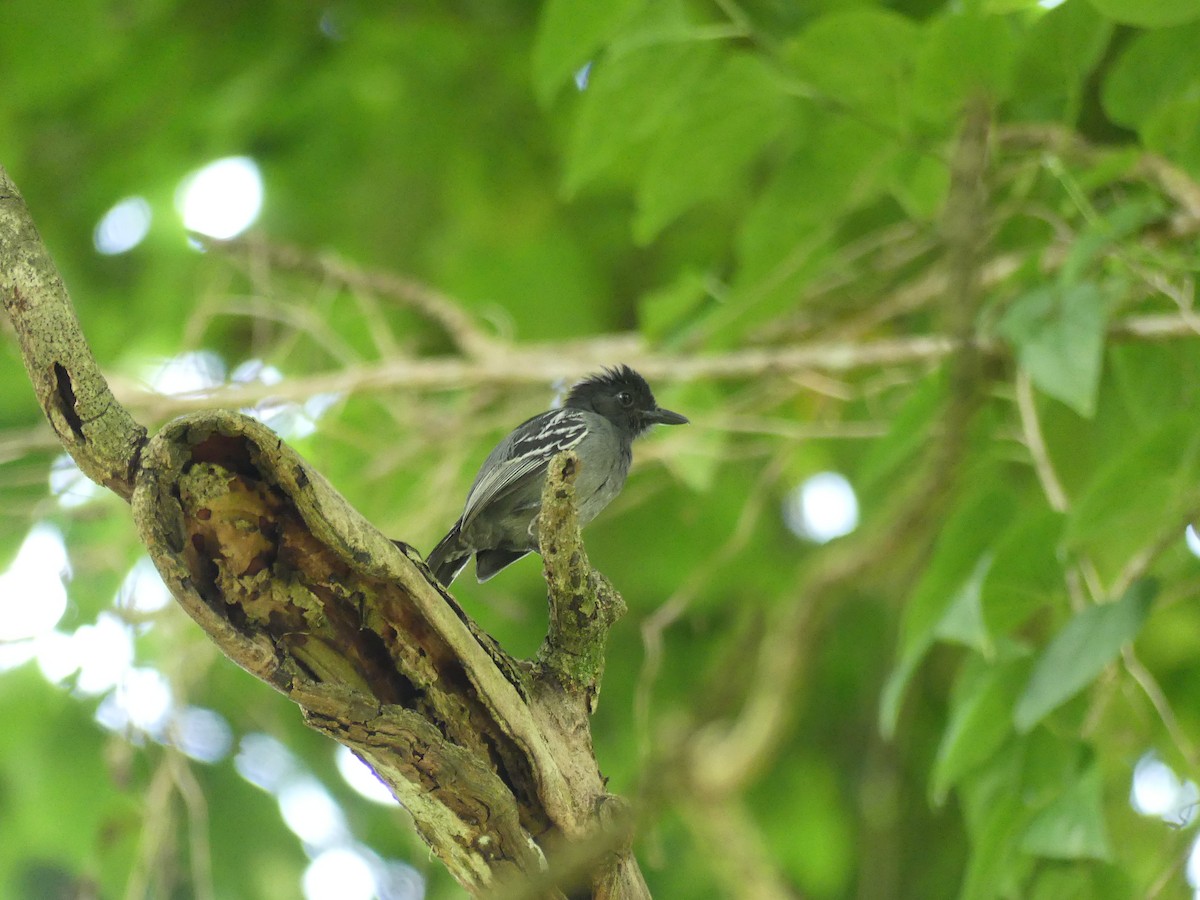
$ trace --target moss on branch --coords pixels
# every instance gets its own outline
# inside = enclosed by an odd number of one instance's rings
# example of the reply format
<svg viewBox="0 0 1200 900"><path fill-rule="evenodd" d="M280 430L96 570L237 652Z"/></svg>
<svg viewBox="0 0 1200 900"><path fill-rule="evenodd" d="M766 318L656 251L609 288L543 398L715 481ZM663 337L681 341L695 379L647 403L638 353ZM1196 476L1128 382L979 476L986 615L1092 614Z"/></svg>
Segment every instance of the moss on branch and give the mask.
<svg viewBox="0 0 1200 900"><path fill-rule="evenodd" d="M550 464L543 494L539 526L539 542L548 590L549 628L537 660L539 674L556 678L566 691L587 697L589 708L594 708L603 672L608 633L611 627L627 610L623 599L607 579L591 567L582 541L575 502L575 483L581 464L576 454L568 451L558 455Z"/></svg>

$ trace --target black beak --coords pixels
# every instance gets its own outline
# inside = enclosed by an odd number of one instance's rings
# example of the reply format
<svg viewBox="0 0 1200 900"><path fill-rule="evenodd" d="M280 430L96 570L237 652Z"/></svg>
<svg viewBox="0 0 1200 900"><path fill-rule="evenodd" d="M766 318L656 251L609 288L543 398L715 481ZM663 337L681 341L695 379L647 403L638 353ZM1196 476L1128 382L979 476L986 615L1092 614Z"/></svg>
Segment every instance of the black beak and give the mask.
<svg viewBox="0 0 1200 900"><path fill-rule="evenodd" d="M684 416L678 413L658 407L645 414L645 421L650 424L679 425L684 424L688 424L689 420Z"/></svg>

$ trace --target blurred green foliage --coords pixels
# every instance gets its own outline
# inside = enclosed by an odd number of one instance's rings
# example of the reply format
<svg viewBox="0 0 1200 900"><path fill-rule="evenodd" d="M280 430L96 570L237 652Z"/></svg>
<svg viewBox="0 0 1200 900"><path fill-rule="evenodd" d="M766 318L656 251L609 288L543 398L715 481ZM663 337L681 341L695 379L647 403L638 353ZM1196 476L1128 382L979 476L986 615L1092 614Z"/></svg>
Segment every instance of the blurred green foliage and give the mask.
<svg viewBox="0 0 1200 900"><path fill-rule="evenodd" d="M952 391L935 359L871 363L861 348L941 333L946 274L941 217L964 102L982 94L993 110L978 333L996 346L973 425L934 515L912 523L919 551L877 559L870 578L840 585L801 643L790 725L743 797L749 832L779 882L805 897L1185 897L1183 862L1196 833L1130 808L1133 765L1152 750L1184 779L1200 780L1199 564L1182 537L1200 509L1199 341L1189 329L1200 225L1200 7L1192 0L1070 0L1048 11L1032 0L845 2L654 0L371 4L151 0L54 4L6 0L0 39L0 161L16 180L59 264L98 360L119 385L144 378L151 362L204 348L234 366L262 359L289 379L387 371L371 388L343 394L298 445L383 531L427 550L453 520L478 462L503 432L550 403L557 386L521 376L522 348L538 341L561 352L563 379L582 374L576 342L625 331L699 368L654 380L659 399L694 423L644 440L630 486L586 534L592 560L623 592L631 613L615 632L595 733L598 760L617 791L635 795L655 776L641 768L667 723L732 715L743 703L762 631L806 598L804 577L830 552L789 532L780 508L809 474L842 471L857 490L864 530L885 522L939 431ZM0 674L0 897L123 896L150 869L149 892L192 897L207 853L216 897L296 897L307 857L268 794L246 783L229 757L210 765L185 760L135 730L110 734L92 720L99 700L45 680L32 662ZM172 202L181 178L214 157L252 155L264 172L266 201L256 234L435 285L500 341L515 376L478 384L406 382L403 362L457 353L452 335L404 302L233 252L191 250ZM430 899L461 896L397 811L357 798L333 768L333 747L303 728L294 709L216 654L172 606L138 627L135 662L167 673L177 702L217 709L238 739L260 731L276 736L341 801L354 837L424 873ZM0 365L0 561L7 565L33 521L51 521L64 531L73 569L64 632L96 621L139 553L126 507L110 497L66 509L46 489L53 449L8 330ZM685 802L646 827L637 849L653 892L671 900L736 895L736 885ZM533 654L545 627L539 567L528 560L483 587L464 577L455 593L512 653ZM732 378L703 363L734 351L841 342L845 369L771 367ZM144 195L154 215L148 239L124 256L94 253L92 230L112 204ZM1167 337L1110 330L1143 316L1174 317ZM199 787L155 795L156 778L181 764ZM169 402L134 409L152 427L173 411Z"/></svg>

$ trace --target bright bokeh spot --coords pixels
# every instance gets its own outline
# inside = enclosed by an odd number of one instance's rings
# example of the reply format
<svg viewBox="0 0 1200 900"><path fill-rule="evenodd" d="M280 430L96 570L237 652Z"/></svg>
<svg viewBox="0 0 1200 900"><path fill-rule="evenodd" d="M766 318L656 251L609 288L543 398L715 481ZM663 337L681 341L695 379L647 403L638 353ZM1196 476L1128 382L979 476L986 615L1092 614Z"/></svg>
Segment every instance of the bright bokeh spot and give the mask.
<svg viewBox="0 0 1200 900"><path fill-rule="evenodd" d="M192 759L210 764L220 761L229 753L233 739L232 730L226 719L214 710L200 707L188 707L177 714L170 726L169 738L184 753Z"/></svg>
<svg viewBox="0 0 1200 900"><path fill-rule="evenodd" d="M23 641L9 642L0 641L0 673L20 667L36 657L37 653L37 641L24 640Z"/></svg>
<svg viewBox="0 0 1200 900"><path fill-rule="evenodd" d="M310 776L302 776L283 786L278 793L278 801L281 814L289 829L308 845L315 847L328 847L343 840L348 833L343 812L337 802L322 784Z"/></svg>
<svg viewBox="0 0 1200 900"><path fill-rule="evenodd" d="M425 881L421 873L407 863L393 860L379 864L375 870L376 874L377 892L381 900L422 900L426 896Z"/></svg>
<svg viewBox="0 0 1200 900"><path fill-rule="evenodd" d="M1196 900L1200 900L1200 835L1193 842L1188 857L1186 865L1186 875L1188 883L1193 889Z"/></svg>
<svg viewBox="0 0 1200 900"><path fill-rule="evenodd" d="M282 786L294 780L299 772L299 766L290 750L282 743L269 735L257 732L245 735L241 739L238 752L234 759L234 767L245 780L271 793L277 793Z"/></svg>
<svg viewBox="0 0 1200 900"><path fill-rule="evenodd" d="M262 384L270 386L280 383L283 379L283 374L278 368L257 358L252 358L237 365L230 374L230 381L239 384Z"/></svg>
<svg viewBox="0 0 1200 900"><path fill-rule="evenodd" d="M192 351L167 359L152 363L143 369L144 377L152 389L162 394L177 395L212 389L223 384L225 376L225 365L220 356L212 351Z"/></svg>
<svg viewBox="0 0 1200 900"><path fill-rule="evenodd" d="M131 568L119 588L114 602L118 608L142 614L154 613L166 607L171 601L171 595L148 556L143 556Z"/></svg>
<svg viewBox="0 0 1200 900"><path fill-rule="evenodd" d="M1200 557L1200 536L1193 525L1189 524L1185 530L1185 543L1190 552L1195 556Z"/></svg>
<svg viewBox="0 0 1200 900"><path fill-rule="evenodd" d="M155 736L160 735L164 729L173 706L171 686L164 674L153 668L130 668L122 676L114 691L104 698L97 710L96 719L103 726L114 732L123 732L133 729Z"/></svg>
<svg viewBox="0 0 1200 900"><path fill-rule="evenodd" d="M1180 779L1172 769L1152 751L1144 754L1135 766L1132 779L1130 802L1135 811L1143 815L1157 817L1178 827L1185 827L1195 819L1197 804L1200 800L1200 790L1194 781Z"/></svg>
<svg viewBox="0 0 1200 900"><path fill-rule="evenodd" d="M103 255L118 255L129 251L142 242L148 233L152 219L151 208L146 200L139 196L131 196L121 200L105 214L95 228L93 237L95 249Z"/></svg>
<svg viewBox="0 0 1200 900"><path fill-rule="evenodd" d="M397 801L390 791L377 776L374 771L343 745L338 745L335 754L335 760L338 771L352 789L365 798L384 805L399 805Z"/></svg>
<svg viewBox="0 0 1200 900"><path fill-rule="evenodd" d="M370 900L376 896L376 884L370 863L360 854L349 848L342 847L324 851L314 858L305 871L303 878L303 889L306 900Z"/></svg>
<svg viewBox="0 0 1200 900"><path fill-rule="evenodd" d="M1131 805L1139 814L1151 816L1161 816L1173 809L1181 787L1179 780L1171 768L1153 753L1148 753L1143 755L1134 768L1131 790Z"/></svg>
<svg viewBox="0 0 1200 900"><path fill-rule="evenodd" d="M318 420L343 397L340 393L320 393L301 403L277 400L268 398L251 407L244 408L240 411L262 422L286 440L298 440L309 436L316 431ZM270 386L280 383L285 378L278 368L259 359L250 359L238 365L230 374L230 382L237 384L259 384Z"/></svg>
<svg viewBox="0 0 1200 900"><path fill-rule="evenodd" d="M45 634L35 642L36 659L43 676L49 683L58 684L78 670L79 664L75 647L74 635L57 630Z"/></svg>
<svg viewBox="0 0 1200 900"><path fill-rule="evenodd" d="M104 693L116 686L127 671L131 668L134 654L132 630L129 625L111 613L101 612L94 624L81 626L72 636L73 652L79 670L75 688L84 694L97 695Z"/></svg>
<svg viewBox="0 0 1200 900"><path fill-rule="evenodd" d="M845 477L835 472L823 472L813 475L786 496L783 506L783 515L788 528L799 537L818 543L824 543L853 531L858 525L858 502L852 487Z"/></svg>
<svg viewBox="0 0 1200 900"><path fill-rule="evenodd" d="M0 576L0 641L13 641L37 637L51 631L66 611L67 595L64 580L70 576L69 564L61 533L52 525L39 523L29 531L10 566Z"/></svg>
<svg viewBox="0 0 1200 900"><path fill-rule="evenodd" d="M113 695L126 714L131 726L148 733L157 734L161 732L173 708L173 698L170 682L162 672L153 668L131 668L118 685Z"/></svg>
<svg viewBox="0 0 1200 900"><path fill-rule="evenodd" d="M263 204L263 184L260 171L253 159L243 156L236 156L219 159L188 175L181 183L176 195L176 205L187 230L220 239L229 239L241 233L257 219Z"/></svg>

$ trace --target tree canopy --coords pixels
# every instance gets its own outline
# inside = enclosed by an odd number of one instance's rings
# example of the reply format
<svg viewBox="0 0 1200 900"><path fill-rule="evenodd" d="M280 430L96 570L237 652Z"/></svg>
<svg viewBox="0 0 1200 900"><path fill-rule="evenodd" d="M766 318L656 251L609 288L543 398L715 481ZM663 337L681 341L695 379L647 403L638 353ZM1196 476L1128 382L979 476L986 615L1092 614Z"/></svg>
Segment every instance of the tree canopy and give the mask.
<svg viewBox="0 0 1200 900"><path fill-rule="evenodd" d="M629 611L613 628L592 731L599 768L637 814L634 852L655 897L1171 897L1200 887L1194 820L1200 796L1200 561L1200 328L1194 306L1200 202L1200 13L1196 0L894 0L653 0L414 4L41 3L7 0L0 38L0 162L19 187L69 289L85 335L118 400L153 434L176 415L208 407L253 411L385 534L426 553L456 518L477 467L497 439L600 366L628 362L691 424L640 439L629 485L584 534L589 558L620 592ZM301 721L295 706L230 663L166 594L119 496L94 487L76 471L39 411L10 322L2 319L0 424L0 897L464 897L397 806L369 798L372 775ZM453 585L458 603L513 656L533 658L546 632L546 584L535 556L480 586L468 572Z"/></svg>

